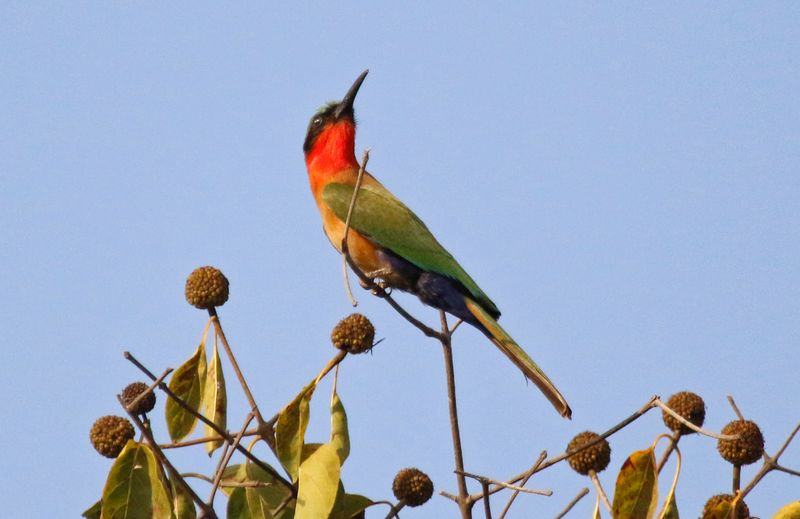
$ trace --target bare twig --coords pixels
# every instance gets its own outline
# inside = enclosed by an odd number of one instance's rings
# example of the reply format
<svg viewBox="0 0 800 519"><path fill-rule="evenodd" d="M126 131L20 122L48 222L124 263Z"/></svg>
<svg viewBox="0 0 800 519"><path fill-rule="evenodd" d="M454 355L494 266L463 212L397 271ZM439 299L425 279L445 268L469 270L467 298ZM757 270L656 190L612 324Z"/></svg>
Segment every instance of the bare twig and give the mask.
<svg viewBox="0 0 800 519"><path fill-rule="evenodd" d="M609 513L612 509L611 504L603 488L595 471L590 469L589 475L596 490L598 495Z"/></svg>
<svg viewBox="0 0 800 519"><path fill-rule="evenodd" d="M782 446L775 455L771 457L765 454L765 460L761 468L749 483L745 487L741 492L742 500L771 470L778 470L796 476L800 476L800 472L795 471L781 466L778 463L780 457L800 430L800 422L789 435Z"/></svg>
<svg viewBox="0 0 800 519"><path fill-rule="evenodd" d="M657 471L660 475L661 470L668 460L671 454L675 448L682 435L680 430L676 430L670 437L672 441L668 445L665 450L657 466Z"/></svg>
<svg viewBox="0 0 800 519"><path fill-rule="evenodd" d="M348 209L345 221L345 226L342 240L343 244L347 243L351 222L352 215L361 186L365 169L369 159L369 155L370 149L365 149L358 173L352 197ZM349 276L347 272L347 258L344 252L347 246L343 245L342 250L342 269L346 293L353 307L357 306L358 302L353 295L350 285Z"/></svg>
<svg viewBox="0 0 800 519"><path fill-rule="evenodd" d="M734 412L737 416L739 420L745 420L745 419L733 398L732 395L727 395L727 399L732 408Z"/></svg>
<svg viewBox="0 0 800 519"><path fill-rule="evenodd" d="M159 387L168 397L173 399L179 406L197 418L230 443L234 443L232 437L215 423L197 411L189 405L180 397L170 390L168 386L162 382ZM242 446L238 445L236 449L290 490L291 494L296 497L296 490L293 485L282 476L273 468L258 458ZM151 371L138 361L131 353L127 351L123 353L124 357L138 368L152 380L157 380Z"/></svg>
<svg viewBox="0 0 800 519"><path fill-rule="evenodd" d="M490 500L490 494L488 493L489 481L485 480L486 479L481 479L480 481L484 497L483 499L484 507L485 519L492 519L492 516Z"/></svg>
<svg viewBox="0 0 800 519"><path fill-rule="evenodd" d="M246 418L244 423L241 429L234 439L233 443L228 448L227 446L224 454L220 459L210 493L208 500L209 506L213 506L214 497L222 479L225 469L237 447L240 443L250 423L254 417L254 412L251 411Z"/></svg>
<svg viewBox="0 0 800 519"><path fill-rule="evenodd" d="M385 519L399 518L398 514L401 509L405 507L406 503L405 500L400 500L397 504L393 505L390 504L390 509Z"/></svg>
<svg viewBox="0 0 800 519"><path fill-rule="evenodd" d="M119 394L117 398L124 410L135 424L142 434L144 438L152 449L154 454L162 465L166 468L173 480L184 489L194 502L203 511L203 516L212 519L218 518L213 508L205 503L201 499L175 468L161 450L155 440L149 427L144 424L139 417L128 409Z"/></svg>
<svg viewBox="0 0 800 519"><path fill-rule="evenodd" d="M444 311L440 311L442 330L440 341L442 345L445 363L448 400L452 440L453 446L459 496L457 501L463 519L471 519L471 508L472 504L469 499L464 470L463 454L460 435L457 408L455 381L451 339L447 329L446 315ZM485 493L486 497L490 494Z"/></svg>
<svg viewBox="0 0 800 519"><path fill-rule="evenodd" d="M206 443L224 441L226 438L216 435L214 436L210 436L177 442L159 444L159 447L164 450L169 449L182 448L184 447L198 445ZM260 429L251 429L246 431L244 435L246 437L258 435L260 434ZM230 433L228 430L227 433L230 437Z"/></svg>
<svg viewBox="0 0 800 519"><path fill-rule="evenodd" d="M256 419L258 424L262 425L264 421L248 385L241 371L227 340L215 307L210 307L208 312L214 324L215 330L221 341L233 369L238 379ZM274 453L275 447L266 441Z"/></svg>
<svg viewBox="0 0 800 519"><path fill-rule="evenodd" d="M524 487L527 482L542 463L543 463L547 456L547 451L542 451L542 452L532 467L527 472L525 476L520 480L519 486ZM500 519L504 519L514 501L520 492L515 490L510 497L499 518Z"/></svg>
<svg viewBox="0 0 800 519"><path fill-rule="evenodd" d="M695 425L670 408L659 399L655 399L654 403L668 414L687 427L698 433L719 440L733 440L738 437L734 435L728 435L718 434L699 427Z"/></svg>
<svg viewBox="0 0 800 519"><path fill-rule="evenodd" d="M465 476L469 478L474 479L480 482L487 482L485 483L496 485L519 492L538 495L549 496L553 494L552 490L546 490L532 489L496 480L489 477L474 474L467 472L460 472ZM455 471L453 472L459 473L459 471Z"/></svg>
<svg viewBox="0 0 800 519"><path fill-rule="evenodd" d="M590 492L588 488L584 487L566 506L554 519L561 519L566 516L573 507L584 497Z"/></svg>
<svg viewBox="0 0 800 519"><path fill-rule="evenodd" d="M576 448L561 454L543 462L533 471L533 475L553 465L598 443L622 429L637 419L656 406L655 402L658 400L659 396L653 396L645 405L631 415L600 435L596 438ZM509 484L514 484L526 477L529 471L526 471L507 480ZM494 493L503 489L504 487L496 485L490 488L489 492ZM470 496L470 500L476 500L481 498L483 494L474 494Z"/></svg>

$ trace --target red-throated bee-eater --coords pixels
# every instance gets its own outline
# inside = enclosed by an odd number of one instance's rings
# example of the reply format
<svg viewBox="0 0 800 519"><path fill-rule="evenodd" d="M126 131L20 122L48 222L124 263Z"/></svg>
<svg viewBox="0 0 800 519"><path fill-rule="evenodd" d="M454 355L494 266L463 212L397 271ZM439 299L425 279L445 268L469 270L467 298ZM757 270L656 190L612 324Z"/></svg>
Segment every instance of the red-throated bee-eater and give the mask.
<svg viewBox="0 0 800 519"><path fill-rule="evenodd" d="M384 285L414 294L425 304L447 312L479 329L531 380L535 383L562 416L570 418L571 411L564 397L538 366L497 322L500 315L498 308L446 249L441 245L418 217L369 173L364 172L362 182L352 214L347 244L349 253L356 266L369 278L382 280ZM356 125L353 106L356 95L368 72L365 70L356 80L341 101L330 103L321 109L311 118L304 144L305 158L311 189L322 218L324 230L331 243L340 251L345 231L345 223L360 167L355 155L355 141Z"/></svg>

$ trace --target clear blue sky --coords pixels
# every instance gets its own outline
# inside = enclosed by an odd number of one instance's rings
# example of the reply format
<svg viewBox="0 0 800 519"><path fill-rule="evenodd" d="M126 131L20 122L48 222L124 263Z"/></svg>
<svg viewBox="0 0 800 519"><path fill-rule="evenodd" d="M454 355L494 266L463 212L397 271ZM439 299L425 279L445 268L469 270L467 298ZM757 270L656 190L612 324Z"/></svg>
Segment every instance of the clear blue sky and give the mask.
<svg viewBox="0 0 800 519"><path fill-rule="evenodd" d="M232 294L220 317L263 409L277 411L333 353L327 338L332 324L351 311L342 288L339 259L325 238L307 184L301 148L308 118L322 102L341 97L360 70L371 69L357 101L358 150L371 147L370 170L420 215L502 309L504 325L561 387L575 410L572 422L562 420L483 337L465 327L456 335L455 352L467 469L501 479L526 468L544 448L555 455L582 429L605 430L655 395L690 389L707 399L709 428L718 430L734 416L724 397L732 392L745 414L760 423L772 452L798 421L800 342L800 8L796 3L656 4L400 5L323 3L282 7L197 4L5 2L0 8L0 265L4 397L0 401L4 512L9 517L76 516L99 496L110 462L95 454L88 442L89 425L100 415L120 413L114 395L128 382L142 378L120 355L128 348L156 372L184 361L198 342L205 317L182 299L185 276L197 265L221 267L232 282ZM401 320L383 303L359 291L360 310L371 317L384 341L371 355L347 360L339 388L349 415L354 448L343 475L348 490L386 499L395 471L410 464L430 472L438 490L455 490L440 348ZM709 495L728 490L731 472L710 440L693 437L684 442L684 473L678 491L681 514L693 518ZM587 481L560 465L533 478L531 486L557 490L555 497L520 497L514 517L552 517ZM612 439L612 469L601 475L609 492L626 453L647 446L664 427L655 411ZM800 494L800 481L772 474L748 498L753 513L764 518ZM328 426L326 389L313 401L309 439L324 439ZM437 498L408 517L455 516L451 503ZM181 469L212 470L199 452L176 458ZM244 416L241 394L231 388L231 427ZM785 453L785 464L800 469L800 443ZM436 314L405 298L409 307L434 323ZM593 500L586 498L574 516L587 516Z"/></svg>

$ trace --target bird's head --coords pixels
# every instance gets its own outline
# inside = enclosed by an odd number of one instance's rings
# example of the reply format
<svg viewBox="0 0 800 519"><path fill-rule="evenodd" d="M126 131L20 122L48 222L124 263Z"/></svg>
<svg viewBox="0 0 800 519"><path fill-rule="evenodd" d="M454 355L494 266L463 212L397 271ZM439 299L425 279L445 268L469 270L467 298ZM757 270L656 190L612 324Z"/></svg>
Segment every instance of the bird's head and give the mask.
<svg viewBox="0 0 800 519"><path fill-rule="evenodd" d="M341 101L328 103L312 116L308 128L303 148L307 163L310 167L312 163L322 158L327 162L345 162L347 166L356 163L354 150L355 128L355 122L353 105L360 86L368 74L368 70L364 70L357 78Z"/></svg>

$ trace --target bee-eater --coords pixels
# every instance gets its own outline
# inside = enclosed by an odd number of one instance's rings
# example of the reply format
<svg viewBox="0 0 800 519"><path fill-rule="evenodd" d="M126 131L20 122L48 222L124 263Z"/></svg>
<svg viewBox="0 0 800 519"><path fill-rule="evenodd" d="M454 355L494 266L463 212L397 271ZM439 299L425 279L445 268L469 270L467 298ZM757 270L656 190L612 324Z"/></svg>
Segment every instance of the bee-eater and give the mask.
<svg viewBox="0 0 800 519"><path fill-rule="evenodd" d="M414 294L425 304L447 312L479 329L531 380L535 383L562 416L569 418L572 412L565 399L551 381L526 353L497 322L500 312L497 307L446 249L441 245L418 217L369 173L365 172L352 215L347 244L352 261L367 277L381 280L386 286ZM355 81L341 101L327 104L311 118L304 144L304 153L311 189L322 218L324 231L334 247L340 251L345 230L345 222L360 168L355 155L355 141L356 125L353 106L356 95L368 72L366 69Z"/></svg>

